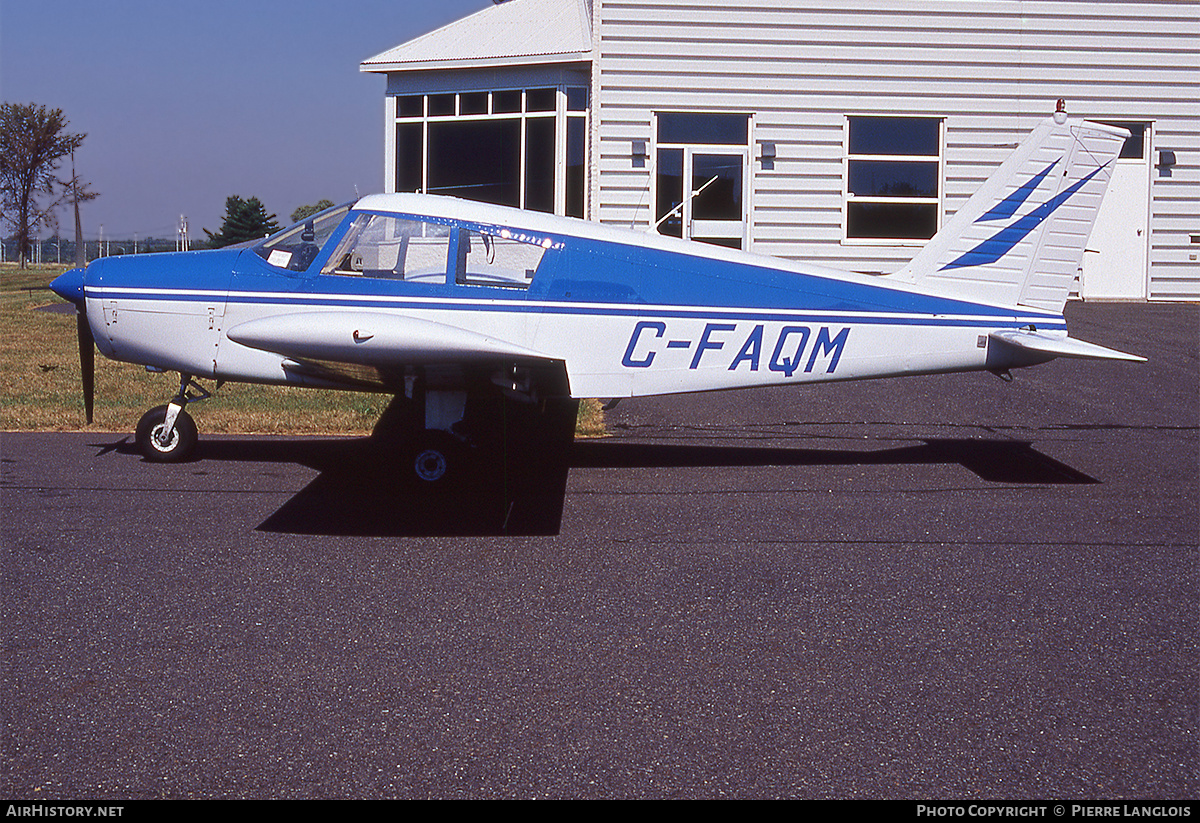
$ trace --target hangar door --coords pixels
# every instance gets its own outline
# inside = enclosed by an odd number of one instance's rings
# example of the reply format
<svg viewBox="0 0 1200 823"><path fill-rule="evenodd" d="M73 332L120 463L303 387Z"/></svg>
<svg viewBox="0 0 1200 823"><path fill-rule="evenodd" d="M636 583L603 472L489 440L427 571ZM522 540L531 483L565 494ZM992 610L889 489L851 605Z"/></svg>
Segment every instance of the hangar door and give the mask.
<svg viewBox="0 0 1200 823"><path fill-rule="evenodd" d="M1150 147L1151 123L1114 122L1109 124L1129 129L1132 135L1126 142L1116 163L1111 180L1085 251L1080 278L1080 295L1086 300L1138 300L1147 298L1150 197Z"/></svg>
<svg viewBox="0 0 1200 823"><path fill-rule="evenodd" d="M660 112L656 114L655 228L659 233L744 250L748 245L747 222L750 178L749 115L684 112Z"/></svg>

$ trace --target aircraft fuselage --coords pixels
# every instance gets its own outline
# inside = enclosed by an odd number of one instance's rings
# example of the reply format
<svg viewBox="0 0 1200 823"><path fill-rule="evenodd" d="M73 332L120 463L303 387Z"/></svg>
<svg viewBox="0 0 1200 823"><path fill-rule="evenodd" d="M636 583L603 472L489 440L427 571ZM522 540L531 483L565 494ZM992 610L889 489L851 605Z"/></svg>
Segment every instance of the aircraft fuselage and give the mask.
<svg viewBox="0 0 1200 823"><path fill-rule="evenodd" d="M1126 130L1068 118L1062 108L1040 124L902 270L884 277L845 272L572 219L442 197L408 194L375 195L321 213L245 249L103 259L55 280L54 290L76 303L86 410L92 403L91 341L112 358L180 372L180 390L169 404L149 410L136 428L139 447L149 460L185 460L197 437L184 406L206 393L193 378L383 391L396 395L382 421L397 421L413 444L407 461L422 482L443 482L458 450L500 443L495 403L522 404L530 428L568 442L577 398L610 398L989 369L998 373L1062 356L1133 361L1142 359L1069 337L1062 313Z"/></svg>
<svg viewBox="0 0 1200 823"><path fill-rule="evenodd" d="M885 279L821 269L673 239L618 231L580 221L418 195L381 195L360 200L304 271L288 271L251 249L104 259L91 264L86 275L87 313L101 352L112 358L223 380L337 387L331 373L302 367L305 362L424 367L458 366L471 360L519 363L540 360L565 363L572 397L618 397L1005 367L1022 359L989 353L988 334L1003 329L1066 330L1060 313L993 306L926 294ZM444 226L443 267L408 278L392 269L340 269L332 257L356 218L371 214ZM506 235L539 250L536 268L523 282L480 282L463 271L463 246L473 237Z"/></svg>

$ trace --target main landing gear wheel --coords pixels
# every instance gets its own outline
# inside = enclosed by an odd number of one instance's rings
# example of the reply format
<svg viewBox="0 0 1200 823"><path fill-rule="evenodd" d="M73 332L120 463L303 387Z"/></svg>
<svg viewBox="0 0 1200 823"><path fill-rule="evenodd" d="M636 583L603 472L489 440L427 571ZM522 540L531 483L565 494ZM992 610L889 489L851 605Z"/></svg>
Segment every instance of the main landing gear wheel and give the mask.
<svg viewBox="0 0 1200 823"><path fill-rule="evenodd" d="M411 449L409 465L413 477L421 488L438 489L443 488L461 471L464 458L464 449L456 439L447 433L438 431L427 431L419 437L415 448Z"/></svg>
<svg viewBox="0 0 1200 823"><path fill-rule="evenodd" d="M166 437L166 415L168 408L165 404L147 411L139 421L135 433L135 440L139 450L145 459L150 462L174 463L186 460L193 452L198 440L197 428L191 416L181 408L176 418L173 430Z"/></svg>

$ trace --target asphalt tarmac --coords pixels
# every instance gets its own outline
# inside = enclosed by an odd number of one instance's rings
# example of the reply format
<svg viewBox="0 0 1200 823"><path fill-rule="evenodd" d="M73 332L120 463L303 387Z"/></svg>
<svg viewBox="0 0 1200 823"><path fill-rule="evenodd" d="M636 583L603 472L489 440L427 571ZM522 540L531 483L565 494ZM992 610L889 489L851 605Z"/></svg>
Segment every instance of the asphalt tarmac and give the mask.
<svg viewBox="0 0 1200 823"><path fill-rule="evenodd" d="M1010 385L986 373L627 401L608 414L612 437L575 444L566 480L500 503L472 488L460 496L417 497L395 482L387 459L367 440L203 436L195 461L173 467L142 462L126 434L3 434L3 742L0 796L22 800L246 797L633 798L773 797L1182 799L1200 796L1197 749L1200 543L1200 306L1071 304L1067 315L1077 337L1151 358L1143 365L1060 360L1018 373Z"/></svg>

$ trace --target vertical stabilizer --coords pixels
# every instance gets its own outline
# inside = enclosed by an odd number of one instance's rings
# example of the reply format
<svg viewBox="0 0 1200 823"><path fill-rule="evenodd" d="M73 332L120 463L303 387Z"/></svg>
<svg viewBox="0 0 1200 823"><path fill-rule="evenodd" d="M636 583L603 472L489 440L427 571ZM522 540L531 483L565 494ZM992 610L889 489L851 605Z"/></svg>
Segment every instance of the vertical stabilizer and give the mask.
<svg viewBox="0 0 1200 823"><path fill-rule="evenodd" d="M918 285L933 292L966 299L1061 312L1076 276L1116 159L1129 132L1122 129L1085 121L1070 120L1061 112L1041 123L909 264L891 277Z"/></svg>

